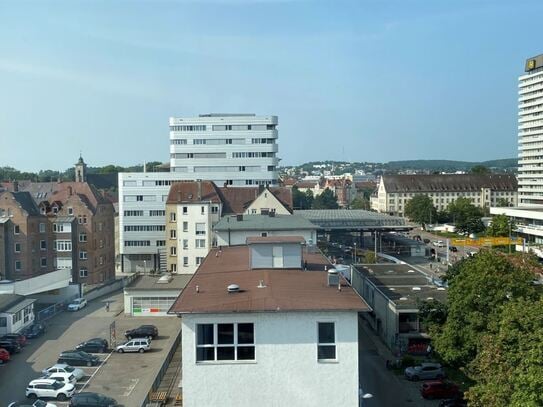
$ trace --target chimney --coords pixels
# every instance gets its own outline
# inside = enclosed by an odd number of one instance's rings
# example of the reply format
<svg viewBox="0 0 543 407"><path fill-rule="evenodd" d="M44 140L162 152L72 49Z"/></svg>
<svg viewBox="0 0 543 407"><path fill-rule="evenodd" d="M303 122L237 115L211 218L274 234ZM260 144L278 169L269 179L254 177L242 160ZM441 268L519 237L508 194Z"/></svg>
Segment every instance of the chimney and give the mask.
<svg viewBox="0 0 543 407"><path fill-rule="evenodd" d="M334 287L338 287L340 283L339 275L337 270L333 268L332 268L327 271L328 280L328 286Z"/></svg>
<svg viewBox="0 0 543 407"><path fill-rule="evenodd" d="M202 191L202 182L201 180L197 180L197 197L198 201L201 201Z"/></svg>
<svg viewBox="0 0 543 407"><path fill-rule="evenodd" d="M237 214L236 216L236 220L239 221L243 221L243 214Z"/></svg>
<svg viewBox="0 0 543 407"><path fill-rule="evenodd" d="M72 187L70 186L69 185L67 189L68 191L68 195L71 196L72 196Z"/></svg>

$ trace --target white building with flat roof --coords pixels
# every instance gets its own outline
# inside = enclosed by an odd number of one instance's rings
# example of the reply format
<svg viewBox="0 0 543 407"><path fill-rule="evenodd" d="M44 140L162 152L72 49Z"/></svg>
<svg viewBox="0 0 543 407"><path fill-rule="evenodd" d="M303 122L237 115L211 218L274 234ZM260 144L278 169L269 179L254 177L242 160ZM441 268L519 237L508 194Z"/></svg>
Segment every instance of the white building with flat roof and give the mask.
<svg viewBox="0 0 543 407"><path fill-rule="evenodd" d="M265 185L277 185L278 175L277 167L278 163L277 127L278 121L277 116L257 116L253 114L206 114L191 118L170 118L170 171L185 175L185 179L198 179L214 181L219 187L225 184L234 186Z"/></svg>

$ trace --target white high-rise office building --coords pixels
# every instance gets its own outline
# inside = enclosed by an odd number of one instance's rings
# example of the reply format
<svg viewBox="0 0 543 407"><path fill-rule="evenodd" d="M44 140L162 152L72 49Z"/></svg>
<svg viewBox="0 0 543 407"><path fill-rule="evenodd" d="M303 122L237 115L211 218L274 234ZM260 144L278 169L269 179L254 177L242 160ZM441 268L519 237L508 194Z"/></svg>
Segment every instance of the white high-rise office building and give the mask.
<svg viewBox="0 0 543 407"><path fill-rule="evenodd" d="M278 147L276 142L278 135L276 127L278 122L277 116L257 116L253 114L206 114L191 118L170 118L170 171L186 175L193 179L210 180L221 186L225 184L234 186L265 185L276 185L278 177L277 167L278 161L277 155Z"/></svg>
<svg viewBox="0 0 543 407"><path fill-rule="evenodd" d="M518 119L519 165L518 175L519 181L519 206L543 205L543 54L534 58L527 60L525 69L527 73L519 77L519 108Z"/></svg>
<svg viewBox="0 0 543 407"><path fill-rule="evenodd" d="M518 118L518 148L519 152L518 187L518 207L510 208L491 208L491 214L504 214L512 218L516 225L516 234L524 239L524 245L517 245L517 250L530 251L543 258L543 54L529 59L525 62L525 73L519 77Z"/></svg>
<svg viewBox="0 0 543 407"><path fill-rule="evenodd" d="M253 114L207 114L194 118L170 118L170 172L119 173L119 240L120 268L124 271L146 271L165 267L166 222L165 218L166 200L172 183L180 181L210 180L220 187L225 184L235 186L252 186L263 185L276 186L278 181L277 158L278 147L277 116L257 116Z"/></svg>

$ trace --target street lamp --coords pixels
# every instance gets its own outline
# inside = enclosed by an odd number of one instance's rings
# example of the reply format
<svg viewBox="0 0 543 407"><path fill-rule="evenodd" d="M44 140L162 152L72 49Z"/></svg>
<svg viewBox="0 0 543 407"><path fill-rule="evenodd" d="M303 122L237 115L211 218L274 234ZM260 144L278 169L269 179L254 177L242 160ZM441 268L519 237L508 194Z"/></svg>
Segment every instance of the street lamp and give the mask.
<svg viewBox="0 0 543 407"><path fill-rule="evenodd" d="M354 248L353 255L354 263L358 262L357 261L357 244L358 243L354 242Z"/></svg>
<svg viewBox="0 0 543 407"><path fill-rule="evenodd" d="M143 261L144 265L144 276L146 273L146 260Z"/></svg>

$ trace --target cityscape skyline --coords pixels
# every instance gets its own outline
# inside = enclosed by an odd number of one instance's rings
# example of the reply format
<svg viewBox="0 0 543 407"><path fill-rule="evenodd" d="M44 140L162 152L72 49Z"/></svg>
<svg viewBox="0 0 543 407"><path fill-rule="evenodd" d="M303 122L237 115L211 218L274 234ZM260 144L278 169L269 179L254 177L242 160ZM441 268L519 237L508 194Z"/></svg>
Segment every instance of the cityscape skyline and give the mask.
<svg viewBox="0 0 543 407"><path fill-rule="evenodd" d="M522 61L539 53L536 28L519 8L502 1L467 2L428 5L420 0L405 6L401 2L255 1L163 1L157 9L150 1L122 2L105 8L101 2L77 3L62 1L46 6L37 2L2 4L0 35L7 40L0 44L0 86L5 90L0 97L2 145L0 163L27 171L69 168L80 150L91 165L130 164L153 160L168 161L168 118L214 112L247 112L280 117L280 166L322 160L387 162L393 160L434 158L473 161L512 157L516 151L516 79L523 71ZM543 5L528 0L534 19ZM52 154L60 146L64 154Z"/></svg>

